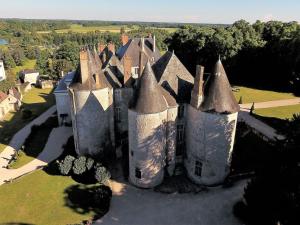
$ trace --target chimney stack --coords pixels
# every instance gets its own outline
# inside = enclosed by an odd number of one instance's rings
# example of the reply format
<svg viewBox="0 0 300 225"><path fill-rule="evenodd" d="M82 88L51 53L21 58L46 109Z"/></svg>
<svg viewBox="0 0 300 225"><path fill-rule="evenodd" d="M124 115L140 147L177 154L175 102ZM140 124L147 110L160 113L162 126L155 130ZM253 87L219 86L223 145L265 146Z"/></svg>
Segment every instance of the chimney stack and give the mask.
<svg viewBox="0 0 300 225"><path fill-rule="evenodd" d="M154 34L153 39L153 52L157 51L156 50L156 38Z"/></svg>
<svg viewBox="0 0 300 225"><path fill-rule="evenodd" d="M86 49L82 49L80 52L80 61L81 77L81 83L83 84L87 82L88 78L88 72L89 74L88 67L88 53Z"/></svg>
<svg viewBox="0 0 300 225"><path fill-rule="evenodd" d="M128 35L124 33L122 33L121 36L121 42L123 46L127 44L129 40L129 39Z"/></svg>
<svg viewBox="0 0 300 225"><path fill-rule="evenodd" d="M126 54L124 57L123 61L124 73L124 85L126 85L127 81L131 78L131 74L132 62L132 58L130 57Z"/></svg>
<svg viewBox="0 0 300 225"><path fill-rule="evenodd" d="M115 53L115 46L111 41L108 45L108 49L111 53L112 51L113 56Z"/></svg>
<svg viewBox="0 0 300 225"><path fill-rule="evenodd" d="M203 98L203 86L204 82L203 79L204 71L204 67L199 65L197 65L196 70L196 74L194 82L194 86L192 91L191 100L191 104L194 108L198 109L200 106L202 102Z"/></svg>
<svg viewBox="0 0 300 225"><path fill-rule="evenodd" d="M98 53L101 54L105 48L106 46L104 44L98 43Z"/></svg>
<svg viewBox="0 0 300 225"><path fill-rule="evenodd" d="M144 47L145 41L143 36L141 39L141 48L143 52L145 49L145 45Z"/></svg>

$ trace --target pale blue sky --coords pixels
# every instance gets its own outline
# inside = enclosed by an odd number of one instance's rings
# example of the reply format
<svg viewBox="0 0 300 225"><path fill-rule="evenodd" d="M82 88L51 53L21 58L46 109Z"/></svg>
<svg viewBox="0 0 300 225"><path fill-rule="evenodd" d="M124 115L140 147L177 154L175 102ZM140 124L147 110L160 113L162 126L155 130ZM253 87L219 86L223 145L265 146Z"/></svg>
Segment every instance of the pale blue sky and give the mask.
<svg viewBox="0 0 300 225"><path fill-rule="evenodd" d="M258 19L265 21L270 20L295 21L300 22L300 0L0 0L0 18L30 18L53 19L75 19L98 20L142 21L171 22L215 23L231 23L242 18L250 22L253 22Z"/></svg>

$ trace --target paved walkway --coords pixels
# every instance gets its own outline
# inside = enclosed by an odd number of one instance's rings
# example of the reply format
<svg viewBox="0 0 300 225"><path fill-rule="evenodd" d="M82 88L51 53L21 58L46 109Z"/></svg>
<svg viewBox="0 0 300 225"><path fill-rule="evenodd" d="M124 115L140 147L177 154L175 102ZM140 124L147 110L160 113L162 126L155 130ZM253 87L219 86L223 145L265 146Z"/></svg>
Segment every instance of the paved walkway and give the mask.
<svg viewBox="0 0 300 225"><path fill-rule="evenodd" d="M57 158L62 154L64 144L66 144L68 139L72 134L72 128L68 127L57 127L59 128L54 128L50 134L47 142L43 150L38 157L27 164L17 169L12 169L0 168L0 185L12 179L14 179L24 175L40 168L46 165Z"/></svg>
<svg viewBox="0 0 300 225"><path fill-rule="evenodd" d="M197 194L177 194L164 194L155 192L152 190L147 190L139 189L121 182L112 181L113 196L109 212L94 224L101 225L164 225L168 224L173 225L241 225L242 223L233 215L232 210L234 204L241 199L244 192L244 188L247 181L243 181L236 183L233 187L224 189L220 187L211 189L207 192L201 192Z"/></svg>
<svg viewBox="0 0 300 225"><path fill-rule="evenodd" d="M15 154L15 150L19 150L31 132L31 130L32 126L36 125L40 125L46 121L56 110L56 106L54 105L38 117L32 121L23 128L21 129L14 135L9 144L0 154L0 168L6 167L14 154Z"/></svg>
<svg viewBox="0 0 300 225"><path fill-rule="evenodd" d="M259 109L268 108L284 106L295 105L300 104L300 98L292 98L294 99L279 100L263 102L255 102L255 109ZM241 110L250 110L252 103L247 103L249 104L240 104Z"/></svg>
<svg viewBox="0 0 300 225"><path fill-rule="evenodd" d="M277 139L281 140L284 139L284 135L279 135L275 129L263 122L255 118L249 114L252 103L248 103L250 104L240 104L241 110L239 113L239 120L244 122L257 131L269 139L274 141ZM292 99L280 100L263 102L259 102L255 103L255 109L271 108L276 107L295 105L300 104L300 98L294 98Z"/></svg>

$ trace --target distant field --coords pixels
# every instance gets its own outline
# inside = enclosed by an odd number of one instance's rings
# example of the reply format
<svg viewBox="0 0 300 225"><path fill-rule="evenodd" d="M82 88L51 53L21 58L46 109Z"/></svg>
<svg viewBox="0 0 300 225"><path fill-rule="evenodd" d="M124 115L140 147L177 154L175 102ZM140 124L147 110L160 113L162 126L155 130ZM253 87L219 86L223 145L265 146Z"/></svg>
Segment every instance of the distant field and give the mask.
<svg viewBox="0 0 300 225"><path fill-rule="evenodd" d="M68 29L66 29L54 30L58 33L66 33L70 32L83 33L91 32L95 31L106 32L106 31L114 33L119 33L121 28L124 27L126 32L133 30L138 29L138 26L134 25L129 27L130 26L114 25L95 26L91 26L85 27L81 25L77 24L72 24L70 28ZM150 28L156 29L165 30L172 34L174 32L178 29L176 28L160 28L152 27ZM38 33L45 34L45 33L49 33L52 31L39 31Z"/></svg>
<svg viewBox="0 0 300 225"><path fill-rule="evenodd" d="M85 27L81 25L77 24L72 24L70 28L68 29L66 29L54 30L58 33L65 33L72 32L81 33L85 33L95 31L105 32L108 31L114 33L119 33L121 28L124 26L118 25L100 26L91 26ZM135 26L132 27L134 28L129 28L127 25L124 30L128 31L138 28ZM51 31L40 31L37 33L48 33Z"/></svg>
<svg viewBox="0 0 300 225"><path fill-rule="evenodd" d="M266 90L262 90L244 87L235 87L235 90L237 90L233 92L235 96L237 101L239 101L240 97L242 97L242 102L244 103L261 102L278 100L282 100L286 99L295 98L295 96L291 93L285 93L270 91ZM239 88L239 92L238 90Z"/></svg>

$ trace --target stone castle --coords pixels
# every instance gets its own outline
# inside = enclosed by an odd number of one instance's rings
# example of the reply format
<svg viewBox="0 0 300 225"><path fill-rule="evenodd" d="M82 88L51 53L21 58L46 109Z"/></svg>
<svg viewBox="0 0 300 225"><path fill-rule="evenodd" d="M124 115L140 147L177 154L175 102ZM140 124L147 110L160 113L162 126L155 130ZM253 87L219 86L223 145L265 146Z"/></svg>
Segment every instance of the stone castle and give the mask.
<svg viewBox="0 0 300 225"><path fill-rule="evenodd" d="M127 149L129 161L129 179L132 184L144 188L151 188L161 183L166 175L173 175L177 168L184 165L190 179L199 184L210 185L215 185L223 182L229 172L230 164L234 141L239 107L233 95L226 73L220 60L216 64L213 72L204 83L204 67L197 66L195 78L188 71L173 52L166 52L162 57L156 46L155 37L129 39L125 33L121 37L122 46L116 51L113 43L106 45L99 44L97 49L81 49L80 54L80 63L77 70L64 76L55 91L59 124L72 123L76 152L81 155L96 155L110 150L119 157L123 156L121 149Z"/></svg>

